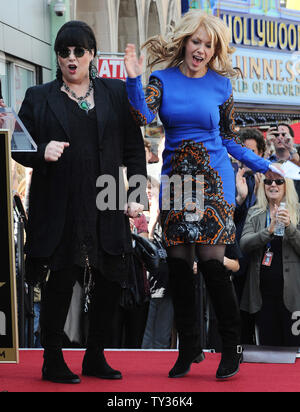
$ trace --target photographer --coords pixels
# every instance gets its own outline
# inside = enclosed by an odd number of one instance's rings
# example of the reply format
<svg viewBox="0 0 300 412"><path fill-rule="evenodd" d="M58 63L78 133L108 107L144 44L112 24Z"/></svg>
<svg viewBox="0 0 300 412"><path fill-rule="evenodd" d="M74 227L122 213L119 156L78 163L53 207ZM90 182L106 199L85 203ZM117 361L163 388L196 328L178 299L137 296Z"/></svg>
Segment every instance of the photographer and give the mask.
<svg viewBox="0 0 300 412"><path fill-rule="evenodd" d="M282 123L275 127L271 127L267 133L267 142L266 140L267 147L268 159L273 162L277 162L290 160L297 165L300 166L300 158L296 148L294 144L294 131L288 124ZM299 199L300 197L300 181L294 181L295 188L297 192Z"/></svg>
<svg viewBox="0 0 300 412"><path fill-rule="evenodd" d="M288 124L282 123L276 127L272 127L268 130L267 135L267 146L269 154L269 160L274 161L285 161L290 160L294 162L299 163L300 158L294 144L294 132L292 128Z"/></svg>

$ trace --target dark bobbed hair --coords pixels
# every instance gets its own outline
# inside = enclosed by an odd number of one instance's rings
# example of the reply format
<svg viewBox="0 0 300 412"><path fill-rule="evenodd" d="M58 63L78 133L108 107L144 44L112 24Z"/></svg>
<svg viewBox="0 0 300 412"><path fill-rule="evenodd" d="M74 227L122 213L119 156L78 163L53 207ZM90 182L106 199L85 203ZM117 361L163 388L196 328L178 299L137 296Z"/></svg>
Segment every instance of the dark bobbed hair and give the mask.
<svg viewBox="0 0 300 412"><path fill-rule="evenodd" d="M82 21L73 20L66 23L61 27L57 34L56 41L55 39L54 49L57 55L59 50L69 47L82 47L88 50L93 51L95 56L97 52L97 44L94 32L89 25Z"/></svg>
<svg viewBox="0 0 300 412"><path fill-rule="evenodd" d="M294 139L295 135L293 128L288 124L286 123L278 123L278 126L276 127L283 126L284 126L288 128L289 130L289 132L292 138L293 137Z"/></svg>
<svg viewBox="0 0 300 412"><path fill-rule="evenodd" d="M263 134L256 128L247 128L243 129L239 132L240 138L243 143L247 140L251 139L256 141L258 151L262 154L262 157L265 153L266 149L266 145Z"/></svg>

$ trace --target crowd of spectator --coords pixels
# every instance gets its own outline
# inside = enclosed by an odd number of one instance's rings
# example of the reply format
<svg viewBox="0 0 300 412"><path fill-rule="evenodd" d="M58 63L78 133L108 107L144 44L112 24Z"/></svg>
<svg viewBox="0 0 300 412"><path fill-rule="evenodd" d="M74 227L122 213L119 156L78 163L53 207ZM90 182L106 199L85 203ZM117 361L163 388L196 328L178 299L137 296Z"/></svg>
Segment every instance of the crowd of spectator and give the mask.
<svg viewBox="0 0 300 412"><path fill-rule="evenodd" d="M299 207L300 186L298 181L287 179L276 179L272 174L265 176L255 173L232 158L232 162L236 178L236 209L235 213L236 243L227 247L224 264L232 274L234 284L240 304L242 321L242 344L277 346L300 346L300 338L293 328L294 314L300 310L300 230ZM161 264L160 273L152 274L143 269L145 292L143 303L137 307L129 308L120 307L115 320L113 335L107 337L106 347L111 348L125 348L162 349L177 348L177 335L172 302L168 288L168 269L166 264ZM258 128L248 128L240 130L240 136L244 145L259 155L279 164L288 159L300 166L300 157L294 141L293 129L287 123L268 128L265 136ZM164 138L162 134L159 140L158 153L154 153L149 140L145 138L145 148L149 171L147 191L150 209L137 218L130 220L132 231L153 241L161 238L161 228L159 222L159 169L163 148ZM82 312L83 288L78 282L74 289L74 294L65 328L65 345L73 347L84 346L87 318ZM218 349L219 339L212 308L209 304L209 297L202 291L199 296L206 301L199 304L199 311L208 310L205 316L199 313L199 321L207 320L202 326L206 332L206 347L212 349ZM275 213L274 205L285 200L288 219L284 237L275 237L269 227L275 224L277 208ZM40 296L36 303L35 339L36 347L40 347L38 317L40 301ZM272 260L269 266L262 263L268 250L272 255ZM195 283L198 288L203 288L203 284L199 279ZM195 277L199 274L195 261ZM155 159L155 165L150 159Z"/></svg>

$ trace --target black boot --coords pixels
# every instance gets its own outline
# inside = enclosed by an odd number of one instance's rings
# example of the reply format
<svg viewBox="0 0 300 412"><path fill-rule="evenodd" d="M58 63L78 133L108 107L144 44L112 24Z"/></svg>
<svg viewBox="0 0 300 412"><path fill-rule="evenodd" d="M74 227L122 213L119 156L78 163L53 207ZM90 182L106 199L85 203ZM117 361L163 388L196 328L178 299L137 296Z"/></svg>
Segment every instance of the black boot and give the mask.
<svg viewBox="0 0 300 412"><path fill-rule="evenodd" d="M117 379L122 379L122 375L121 372L113 369L109 366L105 358L103 350L99 348L98 349L94 348L88 348L86 351L83 362L82 371L83 376L92 376L103 379L108 379L112 380Z"/></svg>
<svg viewBox="0 0 300 412"><path fill-rule="evenodd" d="M197 347L194 342L194 339L190 336L179 335L179 354L176 362L173 368L170 370L169 375L170 378L177 378L185 376L190 370L192 363L200 363L206 358L200 346Z"/></svg>
<svg viewBox="0 0 300 412"><path fill-rule="evenodd" d="M241 327L240 311L235 291L229 272L223 264L217 260L208 260L210 261L200 263L200 269L204 277L210 299L214 308L218 322L218 326L223 345L221 362L216 375L217 379L225 379L233 376L239 372L239 367L242 360L242 349L240 345Z"/></svg>
<svg viewBox="0 0 300 412"><path fill-rule="evenodd" d="M224 347L222 352L222 356L220 364L216 374L217 379L225 379L235 376L239 371L239 367L242 362L243 354L242 356L243 350L241 345L229 347Z"/></svg>
<svg viewBox="0 0 300 412"><path fill-rule="evenodd" d="M52 381L50 382L65 384L77 384L81 382L79 376L72 373L66 364L64 360L62 351L58 349L45 349L44 354L44 362L42 370L42 376L43 380Z"/></svg>
<svg viewBox="0 0 300 412"><path fill-rule="evenodd" d="M89 310L89 329L87 343L87 349L84 358L82 368L82 374L86 376L92 376L103 379L122 379L122 375L120 371L112 369L108 364L104 355L104 350L113 332L112 327L117 312L119 307L121 287L117 282L112 282L108 280L99 272L95 270L95 285Z"/></svg>
<svg viewBox="0 0 300 412"><path fill-rule="evenodd" d="M200 326L197 321L196 289L195 288L195 276L192 270L184 260L176 258L168 258L169 270L169 277L170 289L173 301L174 307L175 324L179 335L179 353L178 358L174 366L169 373L169 378L176 378L185 376L190 371L191 363L199 363L205 359L200 342Z"/></svg>

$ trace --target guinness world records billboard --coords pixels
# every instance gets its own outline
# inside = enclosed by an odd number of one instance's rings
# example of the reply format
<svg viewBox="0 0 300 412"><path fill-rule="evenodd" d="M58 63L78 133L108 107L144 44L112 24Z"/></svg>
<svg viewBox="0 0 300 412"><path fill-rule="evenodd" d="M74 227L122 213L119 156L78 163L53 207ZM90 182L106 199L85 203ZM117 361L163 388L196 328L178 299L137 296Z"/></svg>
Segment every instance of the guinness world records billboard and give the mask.
<svg viewBox="0 0 300 412"><path fill-rule="evenodd" d="M232 82L236 102L299 106L300 96L300 22L273 18L260 15L243 14L226 11L218 11L219 17L223 19L231 31L231 43L236 49L233 58L233 65L239 67L243 74L243 78Z"/></svg>

